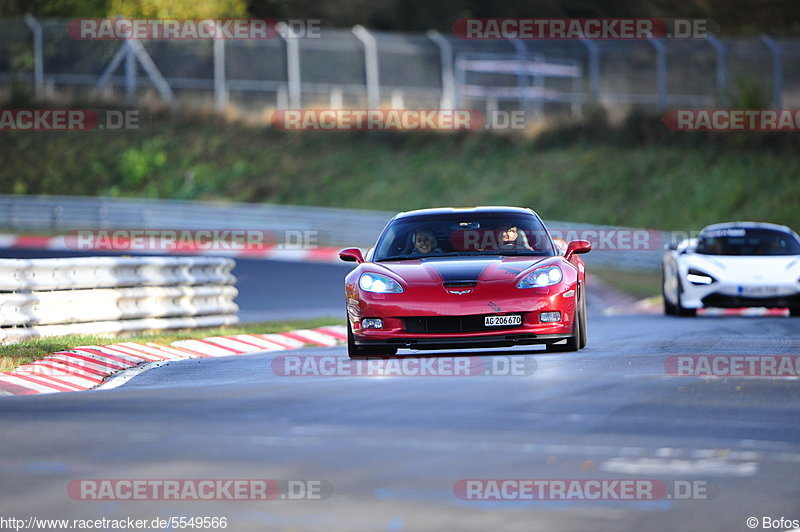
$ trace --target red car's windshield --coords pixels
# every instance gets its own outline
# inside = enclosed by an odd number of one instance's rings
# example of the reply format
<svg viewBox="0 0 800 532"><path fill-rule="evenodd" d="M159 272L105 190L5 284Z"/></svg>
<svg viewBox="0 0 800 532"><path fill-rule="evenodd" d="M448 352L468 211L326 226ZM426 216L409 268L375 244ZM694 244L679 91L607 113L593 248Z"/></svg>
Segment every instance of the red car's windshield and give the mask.
<svg viewBox="0 0 800 532"><path fill-rule="evenodd" d="M551 256L556 254L549 235L539 219L532 215L516 214L455 214L424 216L397 219L389 224L379 239L374 256L375 261L399 260L441 256L500 255L522 255Z"/></svg>

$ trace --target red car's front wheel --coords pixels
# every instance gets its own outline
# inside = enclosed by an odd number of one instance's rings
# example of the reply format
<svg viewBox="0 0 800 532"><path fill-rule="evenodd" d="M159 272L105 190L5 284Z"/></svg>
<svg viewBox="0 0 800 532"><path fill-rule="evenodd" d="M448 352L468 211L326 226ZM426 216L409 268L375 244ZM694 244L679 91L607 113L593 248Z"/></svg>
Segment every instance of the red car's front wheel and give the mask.
<svg viewBox="0 0 800 532"><path fill-rule="evenodd" d="M397 352L397 348L371 347L365 347L356 345L354 336L351 325L348 320L348 335L347 340L348 354L351 359L364 358L374 356L394 356Z"/></svg>
<svg viewBox="0 0 800 532"><path fill-rule="evenodd" d="M546 345L547 352L574 352L585 347L587 342L586 309L585 297L582 290L578 291L579 303L577 306L574 322L574 328L572 336L568 338L564 344L550 344Z"/></svg>

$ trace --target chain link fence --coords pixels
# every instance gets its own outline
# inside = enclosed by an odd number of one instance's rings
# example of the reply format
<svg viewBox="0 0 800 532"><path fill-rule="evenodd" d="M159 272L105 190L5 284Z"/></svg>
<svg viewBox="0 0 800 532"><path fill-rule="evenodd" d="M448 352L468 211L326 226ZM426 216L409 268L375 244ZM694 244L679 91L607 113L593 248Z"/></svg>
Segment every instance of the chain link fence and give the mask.
<svg viewBox="0 0 800 532"><path fill-rule="evenodd" d="M540 115L580 115L588 104L601 104L612 112L623 112L634 106L662 109L668 107L745 107L800 108L800 39L743 38L668 40L590 41L526 40L469 41L431 31L426 34L397 33L356 29L321 29L317 35L294 38L291 33L267 40L158 40L142 41L73 39L67 31L68 19L19 19L0 19L0 90L4 97L34 95L46 103L124 99L131 104L162 103L180 107L205 106L222 110L233 107L256 115L277 108L322 107L345 108L469 108L483 111L520 109Z"/></svg>

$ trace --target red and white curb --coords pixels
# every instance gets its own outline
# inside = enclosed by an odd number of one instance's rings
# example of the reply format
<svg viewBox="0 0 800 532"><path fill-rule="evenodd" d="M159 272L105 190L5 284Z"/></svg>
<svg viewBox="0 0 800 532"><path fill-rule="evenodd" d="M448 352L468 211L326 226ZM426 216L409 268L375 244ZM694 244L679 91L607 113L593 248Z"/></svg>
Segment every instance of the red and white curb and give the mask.
<svg viewBox="0 0 800 532"><path fill-rule="evenodd" d="M652 297L626 304L609 306L603 310L603 314L607 316L628 315L644 315L648 314L653 315L663 313L661 300L660 297Z"/></svg>
<svg viewBox="0 0 800 532"><path fill-rule="evenodd" d="M119 372L145 364L165 362L184 359L241 355L264 351L290 350L310 346L331 347L345 342L347 337L346 327L337 325L272 334L245 334L176 341L169 345L153 343L124 342L102 346L81 346L58 352L39 360L20 366L9 372L0 372L0 395L26 395L86 390L98 387L109 377Z"/></svg>
<svg viewBox="0 0 800 532"><path fill-rule="evenodd" d="M784 308L771 308L755 307L753 308L704 308L698 309L698 316L730 316L751 317L770 316L768 317L789 316L789 310ZM607 308L603 311L604 315L610 316L623 315L654 315L663 314L663 304L661 296L654 296L656 297L646 298L629 305L623 305Z"/></svg>
<svg viewBox="0 0 800 532"><path fill-rule="evenodd" d="M128 254L150 254L154 253L170 255L207 255L254 259L275 260L294 262L316 262L333 263L340 262L338 253L341 248L327 247L322 247L298 249L291 249L277 245L264 247L260 249L227 249L205 250L165 246L164 248L138 250L133 246L118 250L109 249L105 247L91 247L70 245L68 237L63 236L49 236L0 234L0 248L13 249L27 249L69 251L91 251L100 252L119 251Z"/></svg>
<svg viewBox="0 0 800 532"><path fill-rule="evenodd" d="M698 315L707 316L789 316L789 310L782 308L731 308L729 309L717 308L698 309Z"/></svg>

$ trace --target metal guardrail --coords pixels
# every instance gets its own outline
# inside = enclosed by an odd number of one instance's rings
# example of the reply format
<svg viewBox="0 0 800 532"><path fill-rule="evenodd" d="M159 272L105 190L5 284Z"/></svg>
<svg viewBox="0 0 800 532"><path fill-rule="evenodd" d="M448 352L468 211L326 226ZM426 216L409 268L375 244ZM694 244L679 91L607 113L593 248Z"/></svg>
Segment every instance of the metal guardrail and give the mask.
<svg viewBox="0 0 800 532"><path fill-rule="evenodd" d="M386 224L395 213L387 211L376 211L298 206L266 205L235 203L55 196L0 195L0 228L15 231L48 231L53 233L79 229L242 229L274 232L279 244L286 232L313 231L317 235L316 244L320 246L372 246ZM661 245L669 240L669 234L657 231L646 231L648 242L643 249L614 249L604 244L598 233L608 234L615 231L632 233L632 228L554 221L546 221L550 231L560 231L565 238L571 235L588 238L596 248L586 258L588 265L601 265L633 270L656 270L660 268L662 252Z"/></svg>
<svg viewBox="0 0 800 532"><path fill-rule="evenodd" d="M236 280L231 271L235 264L232 259L217 257L84 257L57 259L0 259L0 343L33 337L72 334L110 334L144 330L237 324L238 307L233 301L238 293L234 285Z"/></svg>
<svg viewBox="0 0 800 532"><path fill-rule="evenodd" d="M43 231L58 232L82 229L197 229L273 231L279 244L288 231L316 231L317 245L371 245L394 213L378 211L239 203L57 196L0 195L0 227L14 231Z"/></svg>
<svg viewBox="0 0 800 532"><path fill-rule="evenodd" d="M601 266L634 271L660 271L663 252L663 244L670 241L671 237L670 233L661 231L638 229L620 226L612 226L553 221L544 221L553 238L589 240L593 246L591 253L581 256L588 266Z"/></svg>

